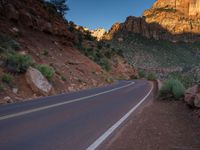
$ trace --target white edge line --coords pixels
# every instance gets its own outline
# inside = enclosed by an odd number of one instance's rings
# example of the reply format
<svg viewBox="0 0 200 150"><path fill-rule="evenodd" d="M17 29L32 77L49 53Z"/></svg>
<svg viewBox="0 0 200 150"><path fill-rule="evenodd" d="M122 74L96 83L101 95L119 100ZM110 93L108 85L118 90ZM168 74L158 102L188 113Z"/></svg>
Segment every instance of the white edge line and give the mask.
<svg viewBox="0 0 200 150"><path fill-rule="evenodd" d="M25 111L23 111L18 113L2 116L0 117L0 121L3 120L12 118L28 114L39 111L45 110L51 108L57 107L59 106L68 104L84 100L90 98L94 97L108 93L121 89L128 87L134 84L135 84L135 82L131 82L131 83L124 86L123 86L116 88L110 90L95 94L84 97L79 98L70 100L68 101L55 104L50 105L48 106L40 107L38 108Z"/></svg>
<svg viewBox="0 0 200 150"><path fill-rule="evenodd" d="M151 89L145 97L135 106L126 114L118 121L112 126L93 143L86 149L88 150L94 150L98 148L113 132L129 117L138 107L142 104L151 93L153 89L153 85L152 84Z"/></svg>

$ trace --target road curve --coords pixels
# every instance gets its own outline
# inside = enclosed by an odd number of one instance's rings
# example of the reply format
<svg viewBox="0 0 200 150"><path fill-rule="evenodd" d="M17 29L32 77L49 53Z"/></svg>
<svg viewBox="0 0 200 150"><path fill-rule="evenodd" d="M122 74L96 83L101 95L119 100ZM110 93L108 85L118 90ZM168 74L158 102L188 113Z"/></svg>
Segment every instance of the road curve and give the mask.
<svg viewBox="0 0 200 150"><path fill-rule="evenodd" d="M82 91L43 98L39 100L30 101L7 105L0 105L0 150L75 150L79 150L86 149L90 150L98 148L110 135L117 131L118 127L123 125L124 121L128 118L141 103L148 97L152 90L153 86L147 81L137 80L139 81L120 81L109 86L91 89Z"/></svg>

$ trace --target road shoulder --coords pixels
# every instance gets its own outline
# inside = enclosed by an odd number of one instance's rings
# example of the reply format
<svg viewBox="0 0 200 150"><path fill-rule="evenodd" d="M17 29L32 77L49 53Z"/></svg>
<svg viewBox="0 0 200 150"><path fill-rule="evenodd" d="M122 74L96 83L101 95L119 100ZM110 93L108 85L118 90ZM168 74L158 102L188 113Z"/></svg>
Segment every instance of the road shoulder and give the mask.
<svg viewBox="0 0 200 150"><path fill-rule="evenodd" d="M104 149L109 150L200 150L200 143L199 139L200 135L200 120L197 116L193 115L193 112L181 101L159 101L154 99L155 95L151 95L148 101L147 101L138 109L136 113L131 116L129 120L108 142L104 144Z"/></svg>

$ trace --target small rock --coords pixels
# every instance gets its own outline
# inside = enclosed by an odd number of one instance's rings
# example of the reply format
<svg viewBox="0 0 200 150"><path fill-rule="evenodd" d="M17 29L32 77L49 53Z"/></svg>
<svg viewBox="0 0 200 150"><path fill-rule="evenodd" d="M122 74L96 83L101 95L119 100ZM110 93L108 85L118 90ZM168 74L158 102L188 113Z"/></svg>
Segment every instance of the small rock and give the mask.
<svg viewBox="0 0 200 150"><path fill-rule="evenodd" d="M27 55L27 52L25 51L20 51L19 54L23 55Z"/></svg>
<svg viewBox="0 0 200 150"><path fill-rule="evenodd" d="M68 87L68 91L71 92L75 91L74 90L74 88L72 87Z"/></svg>
<svg viewBox="0 0 200 150"><path fill-rule="evenodd" d="M195 107L196 107L200 108L200 93L199 93L197 94L196 94L194 102Z"/></svg>
<svg viewBox="0 0 200 150"><path fill-rule="evenodd" d="M4 100L8 103L13 103L14 101L10 98L12 97L7 96L3 98L5 99Z"/></svg>
<svg viewBox="0 0 200 150"><path fill-rule="evenodd" d="M194 103L195 97L199 90L199 86L197 85L196 85L192 87L188 89L187 89L184 95L184 99L186 103L192 106L194 106Z"/></svg>
<svg viewBox="0 0 200 150"><path fill-rule="evenodd" d="M13 88L12 90L14 94L17 94L18 92L18 88Z"/></svg>
<svg viewBox="0 0 200 150"><path fill-rule="evenodd" d="M19 32L19 29L15 27L14 28L13 26L12 31L17 32Z"/></svg>

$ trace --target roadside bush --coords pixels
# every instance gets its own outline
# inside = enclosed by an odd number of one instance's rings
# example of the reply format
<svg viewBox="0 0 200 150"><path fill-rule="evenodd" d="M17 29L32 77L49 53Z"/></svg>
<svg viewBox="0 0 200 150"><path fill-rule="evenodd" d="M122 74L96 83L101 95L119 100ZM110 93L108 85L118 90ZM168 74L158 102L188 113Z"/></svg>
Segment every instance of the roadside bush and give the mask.
<svg viewBox="0 0 200 150"><path fill-rule="evenodd" d="M138 74L139 76L139 78L145 78L146 76L146 74L144 70L139 70Z"/></svg>
<svg viewBox="0 0 200 150"><path fill-rule="evenodd" d="M186 88L188 88L192 86L195 82L195 81L194 77L193 77L189 75L184 75L184 74L180 72L181 73L177 72L175 73L173 73L169 74L169 77L173 79L175 79L181 81Z"/></svg>
<svg viewBox="0 0 200 150"><path fill-rule="evenodd" d="M160 92L159 90L159 95L160 97L164 97L168 98L169 97L173 97L177 99L183 96L185 89L185 88L182 83L178 80L172 79L168 79L170 80L167 80L163 83L163 87L162 85Z"/></svg>
<svg viewBox="0 0 200 150"><path fill-rule="evenodd" d="M1 83L0 85L0 92L3 92L4 91L4 87Z"/></svg>
<svg viewBox="0 0 200 150"><path fill-rule="evenodd" d="M4 74L1 78L2 82L3 82L10 85L12 83L13 79L13 77L12 76L8 74Z"/></svg>
<svg viewBox="0 0 200 150"><path fill-rule="evenodd" d="M148 73L147 75L147 79L152 81L155 80L156 80L156 78L155 74L151 73Z"/></svg>
<svg viewBox="0 0 200 150"><path fill-rule="evenodd" d="M25 70L29 69L27 68L33 64L33 62L32 57L28 55L22 55L14 53L13 54L9 54L6 61L6 65L8 70L12 72L21 73L23 73L27 71Z"/></svg>
<svg viewBox="0 0 200 150"><path fill-rule="evenodd" d="M101 68L107 71L109 71L111 68L108 60L104 54L98 49L96 50L92 48L88 48L80 47L79 49L82 53L95 62L99 65L101 66Z"/></svg>
<svg viewBox="0 0 200 150"><path fill-rule="evenodd" d="M132 80L137 79L138 79L138 76L136 75L132 75L131 74L130 79L134 79Z"/></svg>
<svg viewBox="0 0 200 150"><path fill-rule="evenodd" d="M113 78L112 77L108 77L104 80L108 83L112 83L113 82Z"/></svg>
<svg viewBox="0 0 200 150"><path fill-rule="evenodd" d="M67 81L67 78L65 76L61 75L61 80L63 81Z"/></svg>
<svg viewBox="0 0 200 150"><path fill-rule="evenodd" d="M50 81L54 75L55 72L53 68L45 64L40 64L39 66L38 64L36 68Z"/></svg>
<svg viewBox="0 0 200 150"><path fill-rule="evenodd" d="M107 59L105 58L100 59L97 63L98 64L103 68L101 69L107 70L105 71L110 71L111 68L109 63Z"/></svg>

